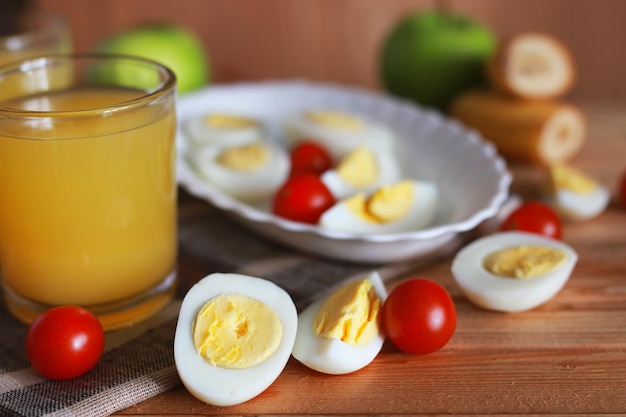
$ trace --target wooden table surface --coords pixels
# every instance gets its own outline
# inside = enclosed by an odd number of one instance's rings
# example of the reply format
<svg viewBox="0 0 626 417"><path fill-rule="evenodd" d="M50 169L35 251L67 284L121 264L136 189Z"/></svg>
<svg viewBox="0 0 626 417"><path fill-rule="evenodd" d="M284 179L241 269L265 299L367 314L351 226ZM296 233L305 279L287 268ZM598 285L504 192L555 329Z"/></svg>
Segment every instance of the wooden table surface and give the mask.
<svg viewBox="0 0 626 417"><path fill-rule="evenodd" d="M238 406L220 408L206 405L192 397L182 386L118 413L122 415L196 415L219 414L247 415L308 414L530 414L553 415L576 414L626 414L626 211L615 200L601 216L588 222L565 225L564 240L578 251L580 259L566 287L547 304L528 312L513 314L494 313L479 309L464 298L454 283L450 270L452 258L447 258L408 274L433 278L446 286L453 296L458 312L458 327L452 339L442 350L429 355L413 356L401 353L387 342L380 355L365 369L349 375L329 376L311 371L292 358L276 382L258 397ZM589 135L582 153L572 161L574 165L601 180L615 192L619 177L626 168L626 105L581 105L589 119ZM512 190L530 199L536 189L539 174L537 168L510 166L514 179ZM207 204L190 197L182 204Z"/></svg>

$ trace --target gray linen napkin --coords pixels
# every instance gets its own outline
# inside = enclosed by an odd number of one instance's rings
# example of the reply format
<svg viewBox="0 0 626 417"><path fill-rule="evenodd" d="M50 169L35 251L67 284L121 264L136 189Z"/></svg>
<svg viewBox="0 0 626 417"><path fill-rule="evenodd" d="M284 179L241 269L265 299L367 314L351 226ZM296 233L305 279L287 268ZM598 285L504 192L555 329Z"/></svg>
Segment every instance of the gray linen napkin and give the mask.
<svg viewBox="0 0 626 417"><path fill-rule="evenodd" d="M299 308L308 303L311 298L350 277L371 271L375 267L333 261L305 255L257 236L245 230L212 207L181 192L179 203L179 235L180 251L179 286L176 299L155 317L132 328L108 333L105 353L97 365L87 374L69 381L46 380L30 367L25 352L24 343L27 326L14 319L4 306L0 306L0 327L3 331L0 341L0 416L106 416L166 391L180 384L173 361L173 339L179 307L184 294L199 279L212 272L237 272L266 278L283 287L292 297ZM384 278L390 278L409 267L396 265L380 271Z"/></svg>

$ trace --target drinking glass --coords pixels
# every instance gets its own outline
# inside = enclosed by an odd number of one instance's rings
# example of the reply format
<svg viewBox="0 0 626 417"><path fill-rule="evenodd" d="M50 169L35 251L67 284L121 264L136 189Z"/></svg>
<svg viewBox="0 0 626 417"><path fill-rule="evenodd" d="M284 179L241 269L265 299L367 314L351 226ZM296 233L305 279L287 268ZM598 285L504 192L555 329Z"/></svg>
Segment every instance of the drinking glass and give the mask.
<svg viewBox="0 0 626 417"><path fill-rule="evenodd" d="M106 330L129 326L154 314L172 298L176 283L177 238L176 181L175 177L176 83L174 74L167 68L149 60L118 55L86 54L56 54L15 61L0 67L0 267L4 297L9 310L22 321L30 323L43 311L54 306L71 304L86 307L98 316Z"/></svg>
<svg viewBox="0 0 626 417"><path fill-rule="evenodd" d="M2 10L3 15L0 19L0 64L35 56L57 53L69 53L72 49L71 35L66 21L63 17L38 11L10 12Z"/></svg>

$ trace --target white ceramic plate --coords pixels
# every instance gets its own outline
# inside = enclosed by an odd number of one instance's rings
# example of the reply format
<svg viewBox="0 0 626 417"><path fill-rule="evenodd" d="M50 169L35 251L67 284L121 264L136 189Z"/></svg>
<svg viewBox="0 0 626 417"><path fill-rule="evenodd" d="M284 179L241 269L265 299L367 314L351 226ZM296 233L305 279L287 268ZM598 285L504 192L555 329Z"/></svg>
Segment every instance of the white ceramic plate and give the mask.
<svg viewBox="0 0 626 417"><path fill-rule="evenodd" d="M204 199L225 212L250 229L266 237L306 252L335 259L363 263L385 263L414 260L435 254L451 244L459 234L473 230L484 221L494 217L507 198L511 179L505 163L497 154L493 146L483 141L479 135L436 113L385 95L363 90L332 85L297 81L215 85L181 97L178 104L179 126L188 119L209 112L233 113L253 116L265 122L271 134L280 139L282 123L287 116L312 108L343 110L361 115L390 127L398 135L404 171L407 177L436 182L440 190L441 208L434 223L429 228L406 233L371 235L341 233L324 230L316 226L289 221L278 217L265 210L242 203L202 180L186 159L187 139L179 127L177 143L179 154L177 172L179 184L194 196Z"/></svg>

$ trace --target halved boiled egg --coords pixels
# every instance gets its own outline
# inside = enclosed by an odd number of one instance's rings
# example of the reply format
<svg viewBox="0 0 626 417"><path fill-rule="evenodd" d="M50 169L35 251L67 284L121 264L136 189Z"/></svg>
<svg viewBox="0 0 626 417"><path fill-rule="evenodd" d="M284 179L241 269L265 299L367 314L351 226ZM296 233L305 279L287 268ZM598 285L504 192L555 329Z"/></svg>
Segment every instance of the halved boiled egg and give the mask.
<svg viewBox="0 0 626 417"><path fill-rule="evenodd" d="M202 176L225 192L242 201L256 203L269 198L288 177L290 168L290 159L286 151L279 145L269 141L260 140L241 145L230 146L210 145L190 156L192 161Z"/></svg>
<svg viewBox="0 0 626 417"><path fill-rule="evenodd" d="M581 171L569 166L562 164L554 164L550 169L548 190L550 202L564 219L573 221L590 219L598 215L605 210L610 200L611 195L609 189L591 177Z"/></svg>
<svg viewBox="0 0 626 417"><path fill-rule="evenodd" d="M177 323L174 342L174 356L176 368L182 382L192 395L209 404L220 406L235 405L249 400L260 394L274 382L286 365L291 353L295 339L298 321L296 308L288 293L274 283L260 278L230 273L214 273L204 278L194 285L184 297Z"/></svg>
<svg viewBox="0 0 626 417"><path fill-rule="evenodd" d="M337 200L351 196L359 192L370 193L383 186L397 182L402 178L398 163L390 150L374 150L366 146L358 146L346 155L335 169L328 170L322 174L321 179Z"/></svg>
<svg viewBox="0 0 626 417"><path fill-rule="evenodd" d="M351 280L329 295L317 300L300 313L298 320L298 328L292 355L306 366L317 371L329 374L344 374L354 372L370 364L381 350L385 337L380 327L380 310L387 296L387 292L380 276L376 271L367 275Z"/></svg>
<svg viewBox="0 0 626 417"><path fill-rule="evenodd" d="M241 145L260 140L264 135L264 130L261 122L253 118L231 114L221 113L208 113L190 119L184 122L183 128L193 148L201 148L207 145L212 144L232 146Z"/></svg>
<svg viewBox="0 0 626 417"><path fill-rule="evenodd" d="M355 148L362 145L366 145L373 149L392 149L394 145L394 136L391 130L357 115L343 111L318 109L308 111L291 116L286 119L284 126L287 139L291 146L304 140L313 141L324 147L337 162Z"/></svg>
<svg viewBox="0 0 626 417"><path fill-rule="evenodd" d="M329 230L353 233L398 233L418 230L430 224L433 220L436 214L438 203L438 190L435 184L429 182L409 180L404 180L380 188L370 195L360 193L340 201L322 214L319 221L320 226Z"/></svg>
<svg viewBox="0 0 626 417"><path fill-rule="evenodd" d="M506 312L519 312L535 308L553 298L562 288L568 280L578 259L577 251L561 241L533 233L512 231L496 233L477 239L459 251L455 257L451 267L453 276L462 291L470 301L485 309Z"/></svg>

